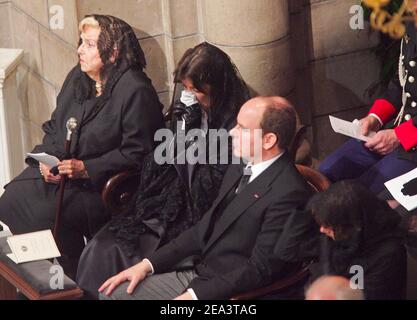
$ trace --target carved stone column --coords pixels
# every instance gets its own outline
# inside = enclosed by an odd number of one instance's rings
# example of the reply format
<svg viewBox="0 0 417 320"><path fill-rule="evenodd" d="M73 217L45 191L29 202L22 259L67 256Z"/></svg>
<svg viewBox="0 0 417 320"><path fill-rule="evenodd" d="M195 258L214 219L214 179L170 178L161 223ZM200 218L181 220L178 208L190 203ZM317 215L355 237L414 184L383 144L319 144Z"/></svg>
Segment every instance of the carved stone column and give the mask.
<svg viewBox="0 0 417 320"><path fill-rule="evenodd" d="M3 186L19 173L24 167L24 160L25 156L24 151L23 134L21 122L21 113L22 108L20 100L17 93L17 87L16 70L23 57L23 50L19 49L0 49L0 196L3 192Z"/></svg>
<svg viewBox="0 0 417 320"><path fill-rule="evenodd" d="M254 92L261 95L279 95L286 96L290 95L294 88L295 77L290 48L290 34L288 0L202 0L202 9L204 36L207 41L218 46L229 53L241 72L243 77Z"/></svg>

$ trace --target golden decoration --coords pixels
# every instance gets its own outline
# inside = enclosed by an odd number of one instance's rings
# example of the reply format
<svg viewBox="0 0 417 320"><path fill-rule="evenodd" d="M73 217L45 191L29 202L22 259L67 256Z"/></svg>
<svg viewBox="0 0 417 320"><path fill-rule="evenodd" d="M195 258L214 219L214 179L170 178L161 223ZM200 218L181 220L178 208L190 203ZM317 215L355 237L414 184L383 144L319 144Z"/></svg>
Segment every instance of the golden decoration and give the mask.
<svg viewBox="0 0 417 320"><path fill-rule="evenodd" d="M413 0L405 0L401 6L398 12L392 15L388 12L382 8L389 4L391 0L362 0L362 3L373 10L370 16L370 23L373 28L387 34L391 37L395 39L399 39L404 36L406 31L405 22L409 21L413 21L417 28L417 11L413 9Z"/></svg>

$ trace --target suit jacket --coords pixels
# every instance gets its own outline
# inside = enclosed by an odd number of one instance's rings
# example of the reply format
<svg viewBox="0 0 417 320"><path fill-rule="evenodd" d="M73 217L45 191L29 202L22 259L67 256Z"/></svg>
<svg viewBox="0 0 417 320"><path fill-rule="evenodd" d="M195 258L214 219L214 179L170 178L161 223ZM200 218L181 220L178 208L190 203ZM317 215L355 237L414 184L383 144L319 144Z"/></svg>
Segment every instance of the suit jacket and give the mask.
<svg viewBox="0 0 417 320"><path fill-rule="evenodd" d="M288 237L288 230L284 232L285 226L290 217L297 214L304 205L309 196L309 188L292 163L287 152L253 181L229 203L216 223L211 236L205 237L213 215L217 207L228 193L235 188L242 175L242 166L231 165L225 176L217 198L210 209L199 223L148 257L152 264L156 273L161 273L173 271L174 265L185 258L194 255L200 256L195 266L199 276L192 281L189 287L193 289L199 299L226 299L238 293L254 289L268 284L281 275L283 268L295 261L286 261L285 253L294 245L283 238L300 240L296 237ZM314 223L309 215L305 214L306 219Z"/></svg>
<svg viewBox="0 0 417 320"><path fill-rule="evenodd" d="M33 153L45 152L62 159L64 155L64 144L66 137L66 122L71 117L75 117L78 121L78 127L72 138L71 157L76 159L83 160L93 186L96 191L100 192L108 179L119 172L131 169L140 169L143 157L154 149L155 145L154 138L155 131L164 127L164 123L161 104L149 78L139 69L130 69L125 72L114 86L109 97L104 102L101 108L97 108L98 98L87 99L83 102L78 102L75 96L77 77L81 71L78 65L68 75L57 98L57 107L52 114L51 119L43 124L44 138L42 143L34 148ZM29 157L26 161L30 166L15 180L36 179L41 179L38 168L38 163Z"/></svg>

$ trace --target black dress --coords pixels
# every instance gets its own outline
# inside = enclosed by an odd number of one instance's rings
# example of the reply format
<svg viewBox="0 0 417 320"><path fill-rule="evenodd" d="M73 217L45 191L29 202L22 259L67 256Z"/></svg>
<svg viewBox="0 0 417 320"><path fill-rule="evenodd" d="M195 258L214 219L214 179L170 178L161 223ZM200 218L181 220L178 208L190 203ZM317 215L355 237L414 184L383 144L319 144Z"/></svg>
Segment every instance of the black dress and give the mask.
<svg viewBox="0 0 417 320"><path fill-rule="evenodd" d="M90 298L94 299L98 298L98 288L109 278L137 263L148 255L198 222L210 207L217 196L223 177L227 169L228 164L202 164L190 165L166 164L160 165L155 162L154 155L150 154L145 160L141 175L141 182L135 200L127 215L113 219L88 243L82 254L78 268L77 279L78 284ZM206 147L210 150L210 145L217 144L217 138L213 141L209 141ZM192 261L182 261L181 267L186 268ZM230 157L231 148L226 151ZM195 144L190 146L197 148ZM211 161L209 163L221 163ZM217 156L221 157L220 151Z"/></svg>
<svg viewBox="0 0 417 320"><path fill-rule="evenodd" d="M79 257L84 246L84 237L91 238L111 217L105 210L101 198L101 191L106 181L115 174L124 170L141 168L143 157L154 149L154 132L164 126L161 104L149 78L140 69L130 68L120 74L99 98L91 97L80 99L79 86L80 78L85 76L78 65L69 73L57 98L57 107L50 119L42 126L45 134L42 144L35 147L33 153L45 152L63 159L64 155L64 143L66 135L66 122L71 116L78 120L78 129L73 135L71 150L71 157L83 161L90 178L86 180L68 181L66 188L60 227L59 241L61 252L73 262L66 272L73 273ZM0 220L8 225L14 234L19 234L53 228L58 185L45 183L40 174L38 162L28 157L25 161L29 166L17 177L5 186L5 192L0 199Z"/></svg>

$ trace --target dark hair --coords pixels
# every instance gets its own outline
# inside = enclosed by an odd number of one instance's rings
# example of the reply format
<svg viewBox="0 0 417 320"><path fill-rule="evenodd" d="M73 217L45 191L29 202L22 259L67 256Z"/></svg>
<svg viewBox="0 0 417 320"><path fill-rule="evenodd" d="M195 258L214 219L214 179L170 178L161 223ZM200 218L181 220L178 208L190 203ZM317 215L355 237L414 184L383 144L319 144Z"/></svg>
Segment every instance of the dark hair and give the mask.
<svg viewBox="0 0 417 320"><path fill-rule="evenodd" d="M274 106L267 106L266 110L265 110L260 124L264 134L269 133L274 133L278 138L278 147L283 150L289 147L295 135L296 129L296 113L293 107L289 105L278 107Z"/></svg>
<svg viewBox="0 0 417 320"><path fill-rule="evenodd" d="M187 78L191 80L195 88L201 92L207 94L205 87L210 86L210 93L209 124L211 128L231 128L235 123L240 108L249 98L249 91L238 70L227 54L218 48L206 42L204 42L191 49L187 50L181 59L174 73L174 81L177 83Z"/></svg>
<svg viewBox="0 0 417 320"><path fill-rule="evenodd" d="M390 208L386 202L379 199L366 187L356 180L344 180L336 183L330 186L328 190L317 194L311 198L307 206L316 221L320 226L329 227L334 230L336 240L348 240L360 233L362 240L370 239L385 233L389 233L397 227L401 219L396 212Z"/></svg>
<svg viewBox="0 0 417 320"><path fill-rule="evenodd" d="M146 61L144 53L134 32L131 26L124 21L111 15L102 15L94 14L85 16L85 18L93 17L98 23L100 28L100 32L97 46L103 66L100 72L101 79L105 81L104 91L103 96L109 96L110 92L117 81L125 71L132 68L142 70L146 67ZM77 96L80 101L84 100L92 95L93 82L86 74L81 74L79 81L80 84ZM115 57L114 63L110 60L113 56ZM115 56L115 50L117 50L117 54ZM79 44L81 46L81 38Z"/></svg>

